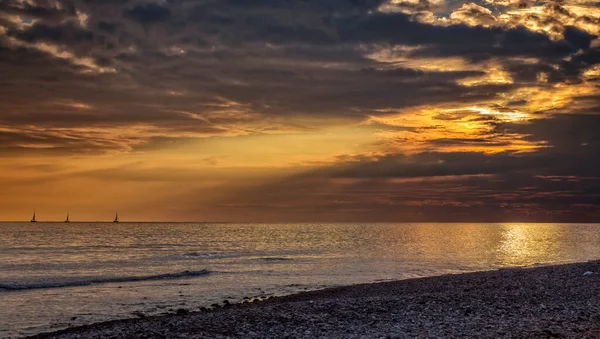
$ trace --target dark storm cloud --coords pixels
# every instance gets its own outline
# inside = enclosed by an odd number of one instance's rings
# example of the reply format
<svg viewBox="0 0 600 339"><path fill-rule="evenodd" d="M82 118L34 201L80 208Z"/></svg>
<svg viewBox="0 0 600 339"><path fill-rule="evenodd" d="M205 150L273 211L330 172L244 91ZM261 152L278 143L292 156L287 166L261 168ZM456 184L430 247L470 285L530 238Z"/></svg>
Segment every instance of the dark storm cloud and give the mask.
<svg viewBox="0 0 600 339"><path fill-rule="evenodd" d="M598 159L594 154L600 151L600 134L596 131L600 131L600 115L596 114L557 114L547 118L535 120L529 124L504 124L499 126L499 128L509 132L516 132L522 134L527 135L526 139L533 141L546 141L553 147L545 152L557 153L564 153L560 158L563 158L567 156L573 169L579 171L592 172L593 175L600 174L600 163ZM600 106L596 106L592 111L599 112ZM596 102L600 105L600 96L596 96ZM565 175L569 174L565 172L556 174ZM554 166L567 166L557 164ZM573 163L576 158L579 161ZM557 154L555 158L559 158Z"/></svg>
<svg viewBox="0 0 600 339"><path fill-rule="evenodd" d="M3 13L21 16L28 19L41 19L46 21L59 22L68 18L74 17L76 14L75 6L69 2L65 2L61 3L61 6L57 6L58 2L36 0L27 2L12 0L5 0L0 3L0 13Z"/></svg>
<svg viewBox="0 0 600 339"><path fill-rule="evenodd" d="M116 28L116 25L102 21L97 24L98 29L99 29L106 32L111 33L115 32Z"/></svg>
<svg viewBox="0 0 600 339"><path fill-rule="evenodd" d="M596 65L600 63L600 48L596 47L597 48L590 48L579 54L575 55L568 60L562 61L560 64L562 73L569 77L573 78L578 80L581 73L592 66Z"/></svg>
<svg viewBox="0 0 600 339"><path fill-rule="evenodd" d="M174 1L159 4L152 2L114 4L108 9L106 4L86 1L79 6L90 15L90 21L98 24L118 20L118 17L108 16L120 10L126 18L144 24L162 24L171 36L195 34L191 41L204 37L220 43L242 43L265 42L286 44L355 43L390 43L416 45L433 45L431 49L440 48L439 53L444 54L461 53L451 46L472 46L473 51L501 53L508 55L528 55L537 56L553 51L563 54L570 52L572 47L554 43L544 35L519 28L506 30L499 28L472 27L463 25L434 26L411 20L411 16L400 13L379 13L373 11L382 1L306 1L298 3L282 1L213 1L183 2ZM569 27L566 41L580 43L586 38Z"/></svg>
<svg viewBox="0 0 600 339"><path fill-rule="evenodd" d="M36 23L27 29L25 30L10 30L7 34L17 39L30 43L34 43L40 41L63 44L70 45L76 45L92 41L94 38L94 33L86 29L81 28L72 22L68 22L58 26L43 24L45 23Z"/></svg>
<svg viewBox="0 0 600 339"><path fill-rule="evenodd" d="M430 35L438 37L428 39L431 46L415 51L412 55L416 57L421 56L461 56L474 61L488 60L494 57L532 57L539 58L548 62L554 62L579 50L581 41L571 42L564 40L556 42L551 40L548 36L528 30L522 27L508 29L475 27L455 25L447 28L439 29L439 32L425 30L422 34L426 36Z"/></svg>
<svg viewBox="0 0 600 339"><path fill-rule="evenodd" d="M251 187L224 198L214 204L210 204L210 208L228 211L232 217L242 211L260 215L257 220L346 221L381 221L386 222L439 221L496 222L508 221L569 222L597 220L600 216L599 205L600 180L594 179L576 181L561 179L550 180L525 174L510 175L446 177L429 180L393 181L378 179L366 179L353 182L339 182L322 178L293 178L260 186Z"/></svg>
<svg viewBox="0 0 600 339"><path fill-rule="evenodd" d="M198 102L213 102L215 97L221 97L248 105L251 110L267 114L355 115L358 120L366 114L359 109L371 110L383 107L397 107L417 105L427 98L436 97L439 101L450 100L459 95L472 100L493 96L502 86L488 88L478 93L454 84L457 79L477 75L477 72L426 72L407 69L380 69L378 64L366 58L350 44L314 47L298 45L270 48L259 45L249 46L243 50L219 46L216 50L195 48L185 44L186 52L180 55L170 53L166 44L162 49L135 44L136 38L130 40L139 52L135 53L126 52L123 46L108 50L100 48L82 48L83 40L94 39L97 45L101 33L91 33L88 28L75 26L72 21L56 26L37 24L27 28L11 31L13 36L27 42L50 41L76 45L74 52L82 52L77 57L92 57L97 66L118 67L117 74L92 75L65 74L55 84L60 87L74 87L53 93L96 106L104 106L101 97L110 97L113 106L117 105L120 117L115 117L115 123L139 119L143 121L165 113L154 111L169 106L170 111L193 111L201 114L212 109L198 104ZM26 74L30 66L23 64L32 57L13 58L12 66L23 63L21 79L31 78L30 83L42 80L39 73ZM149 101L143 97L147 96L155 107L145 107L143 116L126 101L137 101ZM40 112L29 118L41 123L47 120L57 123L59 115ZM170 98L163 93L169 91L192 92L184 97ZM30 49L20 49L19 53L36 55L40 53ZM49 64L66 64L66 60L54 60L48 55ZM119 86L136 88L135 93L122 91ZM119 37L113 39L116 43L129 38L121 32ZM109 24L109 30L116 30L117 24ZM100 21L101 27L106 31L106 21ZM90 117L89 124L96 122L96 117ZM330 63L336 63L339 67L326 67ZM89 27L94 27L94 20L90 19ZM118 53L110 57L113 49Z"/></svg>
<svg viewBox="0 0 600 339"><path fill-rule="evenodd" d="M144 109L146 116L159 116L167 104L172 111L192 111L201 115L211 110L197 103L222 98L247 105L251 111L268 115L287 114L362 118L366 114L377 114L378 108L402 108L416 105L448 102L460 97L467 102L491 98L518 85L492 85L469 88L458 85L455 81L478 74L474 72L422 72L368 59L366 54L394 44L420 46L405 57L440 56L461 56L477 62L495 56L529 56L552 62L583 49L581 54L572 58L563 68L578 74L594 59L594 51L587 49L591 37L573 28L565 30L565 41L552 41L547 36L520 28L511 29L472 27L464 25L434 26L418 22L401 13L380 13L375 10L383 1L208 1L150 1L91 1L61 2L62 6L46 7L39 4L40 12L51 7L66 14L61 22L46 20L43 14L34 17L41 20L29 26L8 26L8 36L24 43L50 42L74 54L74 58L86 59L72 66L65 65L74 61L67 58L48 61L60 69L39 71L27 63L33 57L13 58L10 67L22 65L20 78L43 83L41 74L54 72L56 79L54 91L36 94L48 100L53 96L64 96L94 106L102 106L109 97L114 110L129 117L124 120L145 119L120 98L133 95L133 99L155 104ZM115 74L95 75L84 68L90 64L114 69ZM39 54L31 48L17 49L8 44L4 53ZM174 100L163 95L167 91L188 93ZM73 17L75 12L86 13L85 24ZM544 60L538 67L542 69L553 69ZM41 111L35 119L41 122L45 120ZM31 4L26 11L36 13ZM50 114L46 120L58 118ZM555 71L558 79L563 72Z"/></svg>
<svg viewBox="0 0 600 339"><path fill-rule="evenodd" d="M571 26L567 26L563 33L565 40L578 47L582 49L586 49L590 47L591 43L596 37L596 36L590 34L575 27Z"/></svg>
<svg viewBox="0 0 600 339"><path fill-rule="evenodd" d="M143 3L135 6L131 9L125 11L124 16L129 19L136 21L142 24L150 24L164 21L168 20L171 15L170 9L162 6L155 3Z"/></svg>
<svg viewBox="0 0 600 339"><path fill-rule="evenodd" d="M339 165L329 170L325 170L330 177L339 178L413 178L424 177L502 173L507 171L521 169L528 169L538 165L533 161L526 163L523 158L512 154L498 154L492 155L472 152L456 153L446 153L428 152L410 156L399 154L382 156L375 159L362 159ZM474 141L470 138L469 142Z"/></svg>
<svg viewBox="0 0 600 339"><path fill-rule="evenodd" d="M565 81L566 77L564 73L559 69L548 63L538 62L534 64L518 60L504 60L502 63L504 67L514 80L520 83L535 83L538 81L538 77L542 74L546 75L549 82L554 83Z"/></svg>
<svg viewBox="0 0 600 339"><path fill-rule="evenodd" d="M600 163L592 159L586 168L581 167L585 157L550 152L543 154L480 154L464 153L424 153L410 156L401 154L370 159L365 158L334 165L281 180L240 190L216 203L214 207L233 211L249 209L263 211L276 210L279 218L304 216L302 220L342 220L397 221L503 221L520 220L565 222L598 220L600 216Z"/></svg>

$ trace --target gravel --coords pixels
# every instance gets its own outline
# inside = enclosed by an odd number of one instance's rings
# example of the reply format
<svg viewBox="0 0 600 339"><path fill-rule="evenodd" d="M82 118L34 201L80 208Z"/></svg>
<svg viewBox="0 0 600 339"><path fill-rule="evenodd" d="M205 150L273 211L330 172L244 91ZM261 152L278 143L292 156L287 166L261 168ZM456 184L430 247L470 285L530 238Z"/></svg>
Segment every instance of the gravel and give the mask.
<svg viewBox="0 0 600 339"><path fill-rule="evenodd" d="M225 305L221 307L198 312L179 311L175 314L107 322L38 335L32 338L313 338L458 338L466 337L489 338L600 338L600 260L583 263L529 268L516 268L474 273L359 285L308 292L251 303Z"/></svg>

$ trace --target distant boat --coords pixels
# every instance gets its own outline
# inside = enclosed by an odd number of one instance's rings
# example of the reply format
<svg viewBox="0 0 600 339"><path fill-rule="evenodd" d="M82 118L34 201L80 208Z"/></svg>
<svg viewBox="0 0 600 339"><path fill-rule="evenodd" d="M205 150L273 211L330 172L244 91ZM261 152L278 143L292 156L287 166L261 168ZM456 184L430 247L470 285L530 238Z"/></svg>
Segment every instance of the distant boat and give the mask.
<svg viewBox="0 0 600 339"><path fill-rule="evenodd" d="M63 222L68 223L70 222L69 217L69 213L68 213L65 221Z"/></svg>
<svg viewBox="0 0 600 339"><path fill-rule="evenodd" d="M118 213L116 213L115 219L113 221L114 223L118 223L119 222L118 217Z"/></svg>
<svg viewBox="0 0 600 339"><path fill-rule="evenodd" d="M33 215L33 216L30 222L37 222L36 218L35 209Z"/></svg>

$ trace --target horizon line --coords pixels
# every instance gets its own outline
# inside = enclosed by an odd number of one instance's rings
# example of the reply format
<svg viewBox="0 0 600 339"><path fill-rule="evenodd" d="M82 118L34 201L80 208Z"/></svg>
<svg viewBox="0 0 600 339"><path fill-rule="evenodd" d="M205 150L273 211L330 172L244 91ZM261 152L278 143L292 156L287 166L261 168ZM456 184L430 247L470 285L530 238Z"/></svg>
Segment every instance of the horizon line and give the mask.
<svg viewBox="0 0 600 339"><path fill-rule="evenodd" d="M401 224L422 223L443 223L447 224L454 223L466 223L470 224L479 223L487 224L494 223L516 223L539 224L600 224L600 221L171 221L163 220L155 221L133 220L125 221L119 220L119 223L229 223L233 224L240 223L267 224L289 224L312 223L362 223L385 224L397 223ZM107 223L114 224L114 222L110 220L103 221L99 220L93 221L76 221L70 220L68 223ZM0 223L32 223L31 221L21 220L0 220ZM67 223L63 220L37 220L36 223Z"/></svg>

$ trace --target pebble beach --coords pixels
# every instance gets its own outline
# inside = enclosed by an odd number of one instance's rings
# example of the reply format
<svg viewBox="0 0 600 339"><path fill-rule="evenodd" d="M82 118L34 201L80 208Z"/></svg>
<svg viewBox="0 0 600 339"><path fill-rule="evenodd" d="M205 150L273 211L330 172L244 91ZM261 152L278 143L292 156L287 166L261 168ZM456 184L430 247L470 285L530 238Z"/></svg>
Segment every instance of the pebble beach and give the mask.
<svg viewBox="0 0 600 339"><path fill-rule="evenodd" d="M429 338L436 337L451 338L466 337L491 338L600 338L600 260L582 263L509 269L340 287L233 305L226 301L209 309L195 310L177 310L174 314L146 317L141 313L138 318L100 323L37 335L29 338L279 338Z"/></svg>

